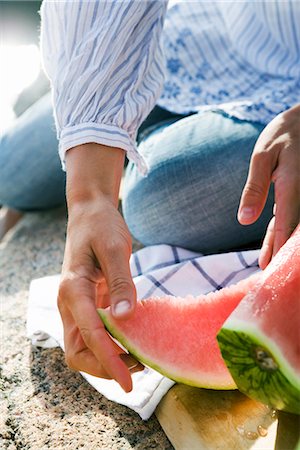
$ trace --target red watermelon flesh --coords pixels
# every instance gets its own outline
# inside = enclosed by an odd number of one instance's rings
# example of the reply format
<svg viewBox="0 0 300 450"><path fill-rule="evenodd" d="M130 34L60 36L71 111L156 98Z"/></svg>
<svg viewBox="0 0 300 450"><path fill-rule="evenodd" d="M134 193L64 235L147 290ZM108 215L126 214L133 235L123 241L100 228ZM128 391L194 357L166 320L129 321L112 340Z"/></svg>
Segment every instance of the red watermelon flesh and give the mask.
<svg viewBox="0 0 300 450"><path fill-rule="evenodd" d="M99 314L109 332L132 354L141 362L173 380L194 386L217 389L235 389L236 386L222 358L216 339L216 335L223 323L245 295L254 285L258 278L257 274L236 284L218 291L196 297L190 296L184 298L168 296L160 298L149 298L138 302L135 313L132 318L122 321L116 321L112 316L109 308L98 310Z"/></svg>
<svg viewBox="0 0 300 450"><path fill-rule="evenodd" d="M247 294L224 324L218 336L219 343L224 359L241 391L256 399L269 404L275 408L300 414L300 224L294 233L273 259L261 275L261 283Z"/></svg>

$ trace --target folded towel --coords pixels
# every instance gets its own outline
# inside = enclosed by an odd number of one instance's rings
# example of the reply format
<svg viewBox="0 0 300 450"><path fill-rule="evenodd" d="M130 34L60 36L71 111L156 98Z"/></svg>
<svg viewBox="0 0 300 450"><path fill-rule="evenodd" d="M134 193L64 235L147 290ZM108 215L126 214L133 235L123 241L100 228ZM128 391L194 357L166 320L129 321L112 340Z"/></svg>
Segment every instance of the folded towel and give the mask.
<svg viewBox="0 0 300 450"><path fill-rule="evenodd" d="M155 296L173 295L183 296L190 294L198 295L227 286L247 277L258 270L258 251L256 250L204 256L181 248L165 245L158 245L142 249L132 255L130 262L131 272L136 286L139 299ZM59 275L32 280L29 296L27 324L27 335L34 345L46 348L58 346L64 349L62 322L57 308L56 301L59 282ZM145 420L149 418L162 398L174 383L170 380L151 369L145 367L144 371L133 374L133 391L126 394L115 381L100 379L82 372L83 377L99 392L111 400L127 406L135 411Z"/></svg>

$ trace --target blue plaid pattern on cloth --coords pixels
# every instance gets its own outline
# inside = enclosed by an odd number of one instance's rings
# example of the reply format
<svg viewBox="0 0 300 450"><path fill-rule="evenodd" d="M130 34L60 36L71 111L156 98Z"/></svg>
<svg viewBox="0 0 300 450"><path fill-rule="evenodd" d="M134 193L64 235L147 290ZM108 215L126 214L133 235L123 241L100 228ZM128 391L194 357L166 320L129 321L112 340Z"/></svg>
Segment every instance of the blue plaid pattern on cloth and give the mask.
<svg viewBox="0 0 300 450"><path fill-rule="evenodd" d="M195 295L204 294L224 287L237 282L242 279L247 277L258 270L258 250L212 255L206 256L177 247L166 245L158 245L144 248L133 254L131 261L131 271L137 288L138 298L144 299L153 296L162 296L167 295L184 296L190 294Z"/></svg>
<svg viewBox="0 0 300 450"><path fill-rule="evenodd" d="M132 275L137 289L138 298L143 299L153 296L162 296L169 295L184 296L188 294L199 295L227 286L249 276L259 270L258 265L258 250L228 253L205 256L177 247L166 245L157 245L142 249L132 255L130 263ZM59 280L59 275L32 281L30 289L27 323L27 335L34 345L46 348L57 346L64 348L62 323L57 307L56 302ZM115 381L101 379L82 373L85 379L99 392L111 400L127 406L135 411L145 420L149 418L162 398L174 383L170 380L151 369L145 367L144 371L133 374L133 391L126 394Z"/></svg>

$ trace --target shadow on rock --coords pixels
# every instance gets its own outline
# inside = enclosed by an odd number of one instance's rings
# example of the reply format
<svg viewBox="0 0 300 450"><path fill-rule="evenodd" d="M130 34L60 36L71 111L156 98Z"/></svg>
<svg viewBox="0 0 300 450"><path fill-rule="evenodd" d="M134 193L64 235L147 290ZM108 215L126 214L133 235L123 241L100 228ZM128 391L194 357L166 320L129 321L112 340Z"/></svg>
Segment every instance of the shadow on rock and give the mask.
<svg viewBox="0 0 300 450"><path fill-rule="evenodd" d="M142 450L150 448L169 450L173 449L154 415L145 423L136 413L128 408L108 400L85 381L80 374L69 369L66 365L63 352L60 348L50 349L42 349L31 346L31 362L30 367L32 384L34 389L33 396L37 396L42 404L44 409L50 413L54 420L66 423L74 427L85 427L85 434L88 427L94 435L108 431L100 428L104 419L111 424L113 441L122 448L122 443L128 442L132 448Z"/></svg>

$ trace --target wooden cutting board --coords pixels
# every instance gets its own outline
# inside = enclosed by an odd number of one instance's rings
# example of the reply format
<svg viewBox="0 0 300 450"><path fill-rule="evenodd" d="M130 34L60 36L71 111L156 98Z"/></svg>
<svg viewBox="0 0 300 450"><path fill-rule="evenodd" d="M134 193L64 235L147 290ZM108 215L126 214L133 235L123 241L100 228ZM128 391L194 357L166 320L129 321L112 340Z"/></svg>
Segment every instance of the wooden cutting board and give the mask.
<svg viewBox="0 0 300 450"><path fill-rule="evenodd" d="M296 450L300 450L300 417L290 414L277 412L258 402L252 400L237 391L217 391L201 389L183 385L176 384L163 398L156 410L156 415L163 429L176 450Z"/></svg>

